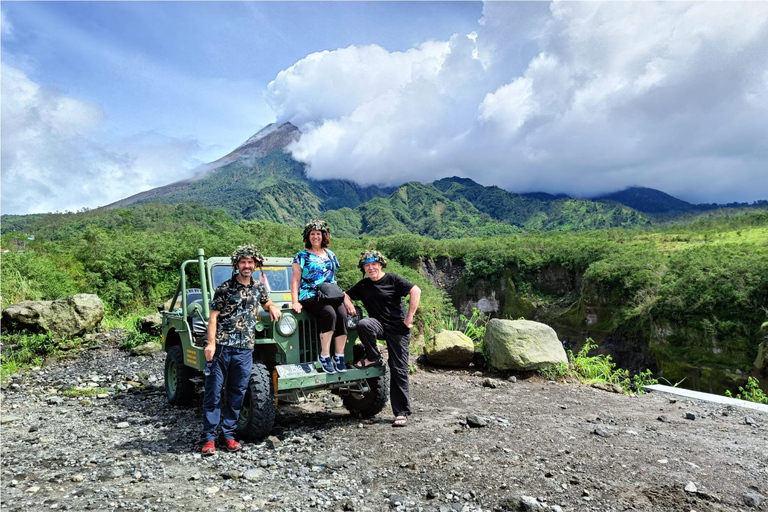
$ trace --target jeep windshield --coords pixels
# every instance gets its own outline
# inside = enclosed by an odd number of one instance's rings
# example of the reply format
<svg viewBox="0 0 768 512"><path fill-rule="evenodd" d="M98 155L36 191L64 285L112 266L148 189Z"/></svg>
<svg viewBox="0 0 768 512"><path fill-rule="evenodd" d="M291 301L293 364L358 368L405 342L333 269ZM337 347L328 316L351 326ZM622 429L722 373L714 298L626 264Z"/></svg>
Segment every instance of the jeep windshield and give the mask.
<svg viewBox="0 0 768 512"><path fill-rule="evenodd" d="M258 280L265 284L269 292L286 292L290 293L290 286L292 275L292 266L266 266L254 271L253 275L253 279ZM232 267L228 265L217 265L212 268L213 288L214 290L225 281L232 277Z"/></svg>

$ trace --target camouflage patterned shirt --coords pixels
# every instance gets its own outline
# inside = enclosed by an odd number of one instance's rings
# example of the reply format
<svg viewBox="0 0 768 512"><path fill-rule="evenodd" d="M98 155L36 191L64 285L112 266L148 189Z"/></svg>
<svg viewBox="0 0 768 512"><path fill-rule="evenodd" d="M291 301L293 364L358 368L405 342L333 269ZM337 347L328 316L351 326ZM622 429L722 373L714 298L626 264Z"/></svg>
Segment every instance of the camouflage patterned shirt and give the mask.
<svg viewBox="0 0 768 512"><path fill-rule="evenodd" d="M219 345L253 349L254 345L255 324L259 319L259 305L265 305L269 300L269 296L262 282L251 280L251 284L247 286L240 283L234 277L222 283L216 290L211 306L212 310L220 311L217 319L216 342Z"/></svg>

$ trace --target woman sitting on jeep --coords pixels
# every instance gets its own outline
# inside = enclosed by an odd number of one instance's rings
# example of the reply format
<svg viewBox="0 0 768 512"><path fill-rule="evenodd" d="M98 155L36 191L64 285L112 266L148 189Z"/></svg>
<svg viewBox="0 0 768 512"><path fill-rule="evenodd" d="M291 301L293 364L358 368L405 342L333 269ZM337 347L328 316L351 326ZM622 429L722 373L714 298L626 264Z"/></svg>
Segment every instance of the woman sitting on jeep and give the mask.
<svg viewBox="0 0 768 512"><path fill-rule="evenodd" d="M304 249L296 254L293 259L293 275L291 286L292 309L299 314L303 309L316 319L320 332L320 352L319 361L324 371L329 374L347 371L344 355L344 351L347 339L347 313L343 302L334 305L321 302L318 297L318 288L325 283L336 283L335 273L339 266L338 258L328 247L330 240L330 233L327 223L321 220L313 220L306 225L303 232ZM331 357L330 350L332 338L335 346L335 355Z"/></svg>

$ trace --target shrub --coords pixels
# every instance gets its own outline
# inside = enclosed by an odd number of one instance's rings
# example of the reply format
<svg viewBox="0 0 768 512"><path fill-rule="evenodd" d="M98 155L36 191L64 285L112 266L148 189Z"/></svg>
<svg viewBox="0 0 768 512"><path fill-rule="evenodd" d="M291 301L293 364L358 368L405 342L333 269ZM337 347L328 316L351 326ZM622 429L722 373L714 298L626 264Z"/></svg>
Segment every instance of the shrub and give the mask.
<svg viewBox="0 0 768 512"><path fill-rule="evenodd" d="M759 381L753 377L749 377L745 386L738 388L739 392L735 397L735 398L762 404L768 404L768 396L762 390L759 385ZM724 392L728 397L732 397L732 393L729 391Z"/></svg>
<svg viewBox="0 0 768 512"><path fill-rule="evenodd" d="M575 356L571 350L567 351L569 364L562 363L555 365L550 365L540 369L539 373L552 381L567 375L576 376L580 381L585 383L602 382L617 384L627 393L644 394L643 386L657 383L650 370L646 370L631 377L626 369L618 369L610 356L602 354L590 356L589 352L598 347L590 337Z"/></svg>

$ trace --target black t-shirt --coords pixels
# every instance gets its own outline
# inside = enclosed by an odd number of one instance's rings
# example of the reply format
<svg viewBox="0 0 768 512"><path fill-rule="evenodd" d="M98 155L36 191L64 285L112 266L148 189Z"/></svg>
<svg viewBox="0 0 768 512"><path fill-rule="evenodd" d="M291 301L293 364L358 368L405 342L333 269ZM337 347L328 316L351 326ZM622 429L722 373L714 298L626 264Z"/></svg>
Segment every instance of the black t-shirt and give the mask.
<svg viewBox="0 0 768 512"><path fill-rule="evenodd" d="M380 280L374 281L369 278L364 278L354 285L347 293L352 300L361 300L369 315L379 321L385 329L402 334L410 332L403 322L405 315L402 298L408 295L414 285L397 274L386 273Z"/></svg>

